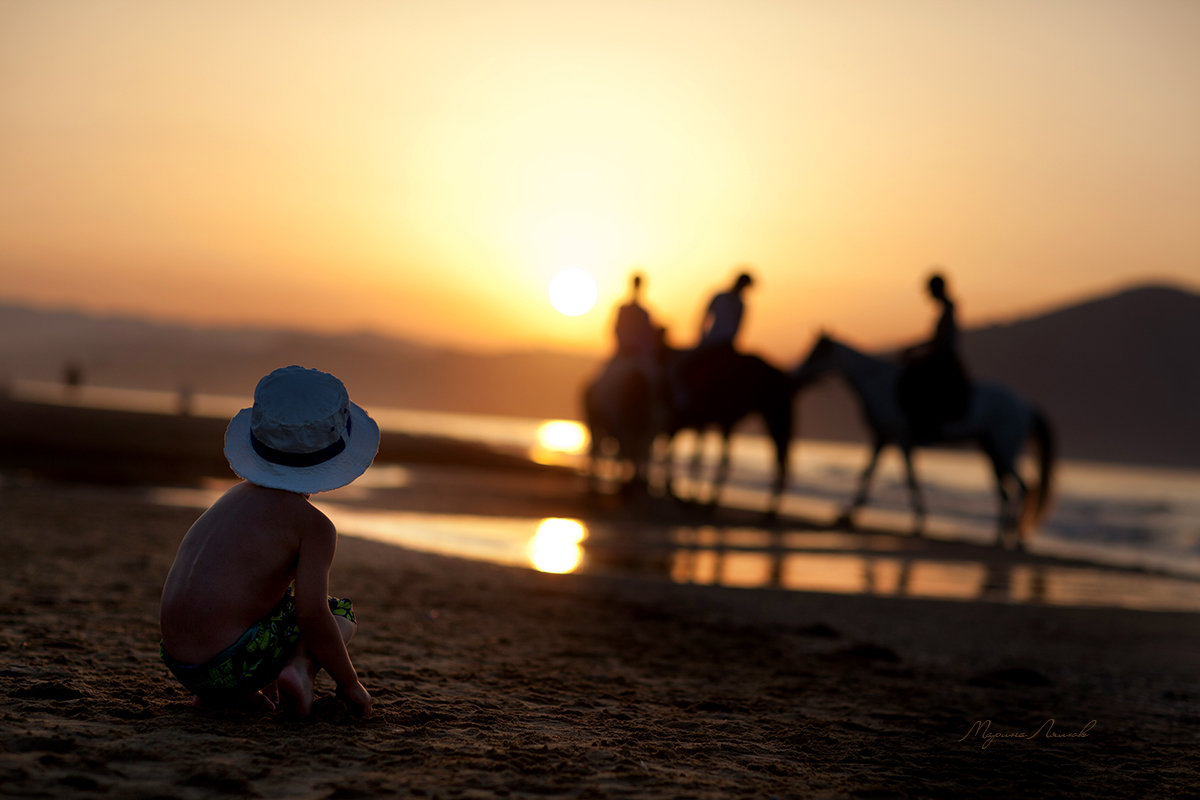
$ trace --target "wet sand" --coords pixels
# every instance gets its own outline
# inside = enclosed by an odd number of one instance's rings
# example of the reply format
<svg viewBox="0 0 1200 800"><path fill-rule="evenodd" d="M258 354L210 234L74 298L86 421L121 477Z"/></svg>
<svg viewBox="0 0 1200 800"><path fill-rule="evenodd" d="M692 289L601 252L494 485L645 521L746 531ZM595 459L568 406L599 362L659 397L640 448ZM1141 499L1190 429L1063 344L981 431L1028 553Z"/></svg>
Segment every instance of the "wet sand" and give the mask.
<svg viewBox="0 0 1200 800"><path fill-rule="evenodd" d="M225 795L294 798L419 797L922 797L967 792L979 796L1188 796L1200 778L1194 757L1200 726L1200 615L887 598L675 585L657 578L545 574L424 554L346 536L340 541L331 590L353 596L362 624L351 653L378 705L372 720L352 718L324 680L312 717L195 709L157 659L157 596L178 540L197 512L142 503L131 493L37 482L0 488L0 557L8 572L0 586L0 794L24 797L198 798ZM508 503L521 502L508 474Z"/></svg>
<svg viewBox="0 0 1200 800"><path fill-rule="evenodd" d="M0 795L22 797L197 798L219 796L294 798L440 797L651 798L939 797L1193 796L1200 774L1194 756L1200 737L1200 614L677 585L656 574L548 574L425 554L347 536L340 540L330 590L353 597L361 626L350 652L377 706L370 721L351 716L323 677L312 716L195 709L158 659L157 598L176 545L199 511L149 504L136 489L54 482L9 468L0 490ZM581 499L576 482L559 473L440 449L427 442L404 503L418 509L536 517L568 514L618 524L630 510ZM1022 557L974 547L972 556L992 564ZM752 515L729 511L729 524L755 525Z"/></svg>

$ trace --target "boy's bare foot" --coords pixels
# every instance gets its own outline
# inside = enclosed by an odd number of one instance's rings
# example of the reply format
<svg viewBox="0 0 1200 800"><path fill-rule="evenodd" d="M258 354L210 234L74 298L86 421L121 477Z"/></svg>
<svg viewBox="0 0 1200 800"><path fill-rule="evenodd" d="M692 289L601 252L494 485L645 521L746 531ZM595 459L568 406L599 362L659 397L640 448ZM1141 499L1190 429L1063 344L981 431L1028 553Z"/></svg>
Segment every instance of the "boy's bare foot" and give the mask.
<svg viewBox="0 0 1200 800"><path fill-rule="evenodd" d="M338 686L338 692L339 696L352 705L365 717L369 718L372 714L373 699L360 682L356 682L354 686Z"/></svg>
<svg viewBox="0 0 1200 800"><path fill-rule="evenodd" d="M279 693L284 696L291 698L299 714L306 715L311 712L314 698L314 687L315 671L307 659L299 658L292 661L281 671L276 682Z"/></svg>
<svg viewBox="0 0 1200 800"><path fill-rule="evenodd" d="M268 711L273 712L277 709L278 703L278 695L274 699L264 691L266 690L260 690L253 695L252 700L257 704L264 707Z"/></svg>
<svg viewBox="0 0 1200 800"><path fill-rule="evenodd" d="M280 694L278 684L276 679L259 691L265 698L268 701L272 704L272 708L278 707L280 700Z"/></svg>

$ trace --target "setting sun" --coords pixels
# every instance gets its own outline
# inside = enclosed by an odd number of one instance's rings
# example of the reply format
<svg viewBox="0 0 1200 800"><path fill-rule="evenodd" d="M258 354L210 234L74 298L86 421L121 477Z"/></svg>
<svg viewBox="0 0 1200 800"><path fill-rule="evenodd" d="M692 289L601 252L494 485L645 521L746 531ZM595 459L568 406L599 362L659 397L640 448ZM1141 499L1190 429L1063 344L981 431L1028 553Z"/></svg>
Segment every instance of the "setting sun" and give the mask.
<svg viewBox="0 0 1200 800"><path fill-rule="evenodd" d="M559 271L550 282L548 289L550 302L555 309L565 316L579 316L589 311L595 304L598 293L597 284L590 274L582 270L573 268Z"/></svg>
<svg viewBox="0 0 1200 800"><path fill-rule="evenodd" d="M646 309L680 343L690 343L706 303L742 263L756 266L741 346L783 363L793 358L813 327L832 326L864 346L883 349L922 335L930 321L920 284L929 263L945 263L962 300L963 325L989 323L1136 282L1200 282L1200 238L1193 235L1200 171L1200 104L1189 101L1200 73L1200 2L872 3L860 14L833 2L358 3L353 13L279 0L234 4L93 2L0 4L0 175L0 301L229 327L299 327L328 334L367 330L442 347L488 352L551 347L600 355L611 345L610 321L635 268L646 272Z"/></svg>

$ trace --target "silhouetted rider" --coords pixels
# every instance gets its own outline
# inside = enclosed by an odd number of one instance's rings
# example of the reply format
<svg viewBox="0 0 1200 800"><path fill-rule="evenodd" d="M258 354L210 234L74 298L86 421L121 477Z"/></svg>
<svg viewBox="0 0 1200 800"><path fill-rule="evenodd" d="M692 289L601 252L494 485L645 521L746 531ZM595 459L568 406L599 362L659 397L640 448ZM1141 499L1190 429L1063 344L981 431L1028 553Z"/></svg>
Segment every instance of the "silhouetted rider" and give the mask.
<svg viewBox="0 0 1200 800"><path fill-rule="evenodd" d="M642 304L641 293L644 281L640 274L636 273L631 276L629 297L617 310L614 328L617 350L608 367L619 371L632 368L644 376L651 400L657 403L665 402L667 398L667 389L660 360L664 335L663 329L653 323L649 313Z"/></svg>
<svg viewBox="0 0 1200 800"><path fill-rule="evenodd" d="M635 273L631 279L631 291L628 301L618 308L614 329L618 355L630 355L642 358L653 357L657 344L658 334L647 311L641 304L640 294L643 281L641 274Z"/></svg>
<svg viewBox="0 0 1200 800"><path fill-rule="evenodd" d="M959 354L959 336L954 304L947 293L945 279L938 273L928 279L928 293L942 307L932 337L926 344L911 349L905 353L906 365L900 377L898 387L898 399L910 423L914 438L918 440L930 440L936 438L944 424L960 419L966 414L969 400L970 384Z"/></svg>
<svg viewBox="0 0 1200 800"><path fill-rule="evenodd" d="M740 327L744 312L744 303L742 297L743 291L753 283L752 277L746 272L739 275L731 288L714 296L709 303L702 323L699 347L704 348L716 345L727 345L731 347Z"/></svg>
<svg viewBox="0 0 1200 800"><path fill-rule="evenodd" d="M701 324L700 339L696 347L680 358L672 375L671 386L675 404L679 407L689 406L695 394L707 394L721 389L718 383L727 366L735 357L734 343L744 315L743 293L754 281L748 273L742 272L730 288L714 295L707 307Z"/></svg>

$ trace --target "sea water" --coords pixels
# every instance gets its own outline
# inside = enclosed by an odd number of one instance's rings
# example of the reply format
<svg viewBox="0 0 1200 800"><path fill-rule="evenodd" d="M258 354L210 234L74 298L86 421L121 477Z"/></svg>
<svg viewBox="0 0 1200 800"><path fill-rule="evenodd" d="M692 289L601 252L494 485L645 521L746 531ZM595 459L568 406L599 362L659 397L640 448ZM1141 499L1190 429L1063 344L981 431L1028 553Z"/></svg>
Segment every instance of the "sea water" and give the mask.
<svg viewBox="0 0 1200 800"><path fill-rule="evenodd" d="M697 526L631 534L573 520L522 519L405 513L389 510L388 493L406 483L408 471L394 464L374 467L354 484L360 494L353 505L336 503L336 494L321 505L343 533L369 537L423 550L557 572L609 569L652 571L681 582L939 597L985 598L1023 602L1103 603L1136 607L1200 609L1200 471L1061 460L1057 465L1053 504L1028 548L1034 553L1122 569L1097 572L1080 565L985 567L983 561L930 559L909 536L838 533L827 528L853 493L869 451L864 444L798 440L792 446L790 479L781 512L820 523L809 529L782 532ZM383 429L455 438L582 470L587 434L577 422L371 407L371 412ZM996 502L993 478L983 455L967 450L928 450L918 453L916 466L929 512L926 536L989 545L995 538ZM8 390L20 398L161 413L178 413L181 397L175 393L81 386L66 396L59 385L19 381ZM773 469L772 446L763 436L735 435L732 466L722 504L765 509ZM871 501L857 521L868 530L903 533L913 524L901 457L894 451L879 461ZM197 394L185 398L190 414L226 418L250 403L248 398ZM697 446L714 462L716 442L685 435L676 445L679 476ZM156 493L163 501L205 507L213 493L173 490ZM685 494L694 490L683 478L678 485Z"/></svg>

